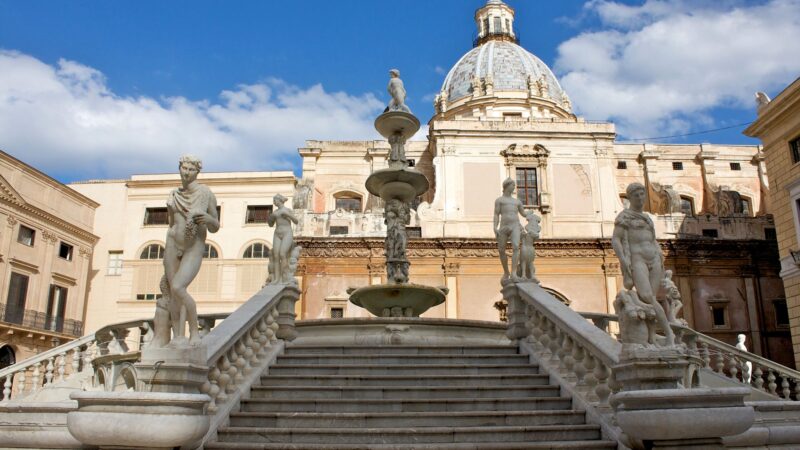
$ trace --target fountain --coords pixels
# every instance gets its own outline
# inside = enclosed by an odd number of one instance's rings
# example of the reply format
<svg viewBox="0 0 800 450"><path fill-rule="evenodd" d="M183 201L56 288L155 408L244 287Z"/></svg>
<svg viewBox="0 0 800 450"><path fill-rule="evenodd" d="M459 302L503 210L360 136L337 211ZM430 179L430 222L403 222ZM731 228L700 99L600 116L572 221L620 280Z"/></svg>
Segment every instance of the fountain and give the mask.
<svg viewBox="0 0 800 450"><path fill-rule="evenodd" d="M409 166L405 153L405 142L420 129L420 123L405 104L405 90L397 70L391 70L388 90L392 99L385 112L376 119L375 128L390 143L389 168L374 171L366 181L367 191L383 199L385 206L384 215L387 231L385 247L387 283L348 290L351 303L364 308L378 317L417 317L430 308L444 302L448 289L443 287L432 287L408 282L409 263L406 253L407 243L406 226L410 222L411 201L428 190L430 184L424 174Z"/></svg>

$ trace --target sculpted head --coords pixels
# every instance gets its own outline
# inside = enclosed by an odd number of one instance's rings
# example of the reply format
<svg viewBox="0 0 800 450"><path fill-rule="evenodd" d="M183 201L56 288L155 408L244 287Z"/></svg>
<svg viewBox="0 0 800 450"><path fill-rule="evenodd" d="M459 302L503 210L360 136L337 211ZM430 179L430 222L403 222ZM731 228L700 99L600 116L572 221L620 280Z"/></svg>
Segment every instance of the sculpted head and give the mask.
<svg viewBox="0 0 800 450"><path fill-rule="evenodd" d="M627 198L630 204L631 209L638 211L641 211L643 208L646 196L646 187L641 183L636 182L629 184L626 190Z"/></svg>
<svg viewBox="0 0 800 450"><path fill-rule="evenodd" d="M503 193L509 195L512 193L515 187L515 183L514 180L509 177L509 178L505 179L502 184Z"/></svg>
<svg viewBox="0 0 800 450"><path fill-rule="evenodd" d="M281 194L276 194L273 198L273 204L277 206L279 208L283 206L287 200L287 198Z"/></svg>
<svg viewBox="0 0 800 450"><path fill-rule="evenodd" d="M528 221L529 222L534 223L540 223L541 218L537 215L536 215L534 211L528 211L525 216Z"/></svg>
<svg viewBox="0 0 800 450"><path fill-rule="evenodd" d="M391 78L398 78L400 77L400 73L398 69L391 69L389 72Z"/></svg>
<svg viewBox="0 0 800 450"><path fill-rule="evenodd" d="M744 343L746 339L746 335L744 334L738 334L737 337L737 343Z"/></svg>
<svg viewBox="0 0 800 450"><path fill-rule="evenodd" d="M179 163L179 170L182 181L189 183L194 181L199 173L202 169L202 161L198 157L188 154L180 156Z"/></svg>

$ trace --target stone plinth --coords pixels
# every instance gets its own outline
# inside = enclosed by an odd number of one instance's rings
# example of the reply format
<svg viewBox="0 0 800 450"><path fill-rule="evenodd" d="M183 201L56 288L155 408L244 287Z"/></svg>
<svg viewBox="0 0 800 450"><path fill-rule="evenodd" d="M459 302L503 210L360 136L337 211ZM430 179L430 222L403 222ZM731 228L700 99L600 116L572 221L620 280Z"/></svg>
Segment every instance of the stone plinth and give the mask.
<svg viewBox="0 0 800 450"><path fill-rule="evenodd" d="M646 348L640 345L623 344L619 364L614 369L615 379L621 386L621 391L635 391L657 389L675 389L684 387L685 379L691 365L696 362L691 360L696 358L687 354L683 347L656 347Z"/></svg>
<svg viewBox="0 0 800 450"><path fill-rule="evenodd" d="M206 364L206 347L199 347L171 348L167 347L161 348L145 348L142 352L141 361L135 364L137 379L137 391L148 392L165 392L189 394L197 394L201 385L207 381L208 368Z"/></svg>
<svg viewBox="0 0 800 450"><path fill-rule="evenodd" d="M368 286L353 290L350 297L352 303L366 309L371 313L379 317L418 317L427 310L444 302L448 291L447 287L435 287L420 285L412 283L404 283L402 284L385 284Z"/></svg>
<svg viewBox="0 0 800 450"><path fill-rule="evenodd" d="M83 444L103 448L130 448L169 449L192 444L200 440L208 431L210 424L210 417L204 413L211 398L203 394L184 394L141 392L74 392L70 397L78 402L78 409L67 414L67 425L70 433Z"/></svg>
<svg viewBox="0 0 800 450"><path fill-rule="evenodd" d="M741 434L751 427L755 417L753 407L744 405L744 399L749 393L749 388L730 388L704 389L663 389L620 392L611 397L610 402L616 413L617 424L629 438L647 448L655 450L678 449L723 449L722 437Z"/></svg>

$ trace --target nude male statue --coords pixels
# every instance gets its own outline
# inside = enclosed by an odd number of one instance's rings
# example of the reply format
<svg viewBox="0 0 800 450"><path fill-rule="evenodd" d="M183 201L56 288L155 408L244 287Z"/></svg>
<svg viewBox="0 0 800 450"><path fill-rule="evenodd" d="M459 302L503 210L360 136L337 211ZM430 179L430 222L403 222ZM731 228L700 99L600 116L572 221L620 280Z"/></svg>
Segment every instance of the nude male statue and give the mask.
<svg viewBox="0 0 800 450"><path fill-rule="evenodd" d="M389 71L390 75L390 79L387 90L391 97L391 99L386 111L400 111L410 113L410 109L405 105L406 93L403 82L400 78L400 72L396 69L392 69Z"/></svg>
<svg viewBox="0 0 800 450"><path fill-rule="evenodd" d="M508 261L506 253L506 247L510 237L512 245L512 268L516 269L518 265L519 255L519 249L521 234L521 225L518 214L525 217L525 211L521 201L512 196L515 187L515 183L511 178L507 178L502 184L503 190L503 195L497 198L495 202L493 217L493 227L497 242L501 262L504 272L503 280L511 279L515 281L519 279L515 272L513 275L509 270Z"/></svg>
<svg viewBox="0 0 800 450"><path fill-rule="evenodd" d="M664 273L661 250L655 236L654 224L643 210L646 194L645 186L640 183L631 183L626 190L629 207L619 213L615 221L615 226L611 244L620 261L625 289L629 290L635 287L636 298L652 309L656 316L656 320L664 332L666 339L666 346L674 346L674 335L664 309L658 301L656 295L664 277Z"/></svg>

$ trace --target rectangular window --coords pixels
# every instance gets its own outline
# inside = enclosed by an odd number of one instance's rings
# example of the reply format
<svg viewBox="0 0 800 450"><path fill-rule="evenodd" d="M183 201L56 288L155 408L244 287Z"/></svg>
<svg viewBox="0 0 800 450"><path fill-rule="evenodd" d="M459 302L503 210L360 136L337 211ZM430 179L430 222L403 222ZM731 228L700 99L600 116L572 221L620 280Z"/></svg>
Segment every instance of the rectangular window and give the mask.
<svg viewBox="0 0 800 450"><path fill-rule="evenodd" d="M727 307L714 305L710 307L712 314L712 324L713 328L728 328L727 311Z"/></svg>
<svg viewBox="0 0 800 450"><path fill-rule="evenodd" d="M484 34L489 34L490 31L489 26L489 21L488 16L486 19L485 17L483 22L484 28Z"/></svg>
<svg viewBox="0 0 800 450"><path fill-rule="evenodd" d="M799 137L789 142L791 154L792 162L796 164L796 163L800 162L800 137Z"/></svg>
<svg viewBox="0 0 800 450"><path fill-rule="evenodd" d="M246 213L246 224L268 223L269 214L270 215L272 211L272 205L248 205Z"/></svg>
<svg viewBox="0 0 800 450"><path fill-rule="evenodd" d="M335 209L338 210L340 209L346 211L361 212L362 205L362 201L360 196L343 196L335 198Z"/></svg>
<svg viewBox="0 0 800 450"><path fill-rule="evenodd" d="M765 228L764 231L764 239L767 240L777 240L776 228Z"/></svg>
<svg viewBox="0 0 800 450"><path fill-rule="evenodd" d="M789 314L788 312L787 303L785 299L779 299L773 301L773 306L775 313L775 322L777 328L789 328L790 326Z"/></svg>
<svg viewBox="0 0 800 450"><path fill-rule="evenodd" d="M507 112L502 114L505 119L514 120L521 120L523 116L522 117L522 113L518 112Z"/></svg>
<svg viewBox="0 0 800 450"><path fill-rule="evenodd" d="M330 229L330 235L347 235L349 231L349 230L348 226L331 226Z"/></svg>
<svg viewBox="0 0 800 450"><path fill-rule="evenodd" d="M59 246L59 257L68 261L71 261L73 256L73 246L62 241Z"/></svg>
<svg viewBox="0 0 800 450"><path fill-rule="evenodd" d="M681 197L681 212L687 216L694 216L694 212L693 201L691 198L685 197Z"/></svg>
<svg viewBox="0 0 800 450"><path fill-rule="evenodd" d="M51 285L49 291L47 311L45 322L46 323L45 328L52 331L62 332L63 330L68 289L57 285Z"/></svg>
<svg viewBox="0 0 800 450"><path fill-rule="evenodd" d="M12 272L10 280L7 302L4 313L4 321L14 323L21 324L23 319L25 308L29 279L27 275Z"/></svg>
<svg viewBox="0 0 800 450"><path fill-rule="evenodd" d="M136 298L139 300L146 301L150 301L157 300L162 298L162 294L157 294L152 293L148 294L137 294Z"/></svg>
<svg viewBox="0 0 800 450"><path fill-rule="evenodd" d="M673 170L679 171L677 170L683 170L683 163L681 162L673 162L672 165Z"/></svg>
<svg viewBox="0 0 800 450"><path fill-rule="evenodd" d="M493 17L493 33L501 33L502 31L502 25L501 18L499 17Z"/></svg>
<svg viewBox="0 0 800 450"><path fill-rule="evenodd" d="M29 246L33 246L35 241L35 230L24 225L20 225L18 235L17 241L22 244Z"/></svg>
<svg viewBox="0 0 800 450"><path fill-rule="evenodd" d="M152 208L146 208L144 219L144 225L168 225L168 209L165 207L154 207Z"/></svg>
<svg viewBox="0 0 800 450"><path fill-rule="evenodd" d="M618 161L617 165L617 169L619 170L623 170L627 169L627 162L625 161Z"/></svg>
<svg viewBox="0 0 800 450"><path fill-rule="evenodd" d="M333 318L343 318L344 314L344 309L340 307L330 308L330 317Z"/></svg>
<svg viewBox="0 0 800 450"><path fill-rule="evenodd" d="M717 238L718 236L718 230L716 229L703 229L701 234L705 237L713 238Z"/></svg>
<svg viewBox="0 0 800 450"><path fill-rule="evenodd" d="M109 251L107 275L114 276L118 276L122 274L122 259L123 251Z"/></svg>
<svg viewBox="0 0 800 450"><path fill-rule="evenodd" d="M406 234L409 239L414 238L421 238L421 227L406 227Z"/></svg>
<svg viewBox="0 0 800 450"><path fill-rule="evenodd" d="M517 196L524 206L536 206L539 204L537 174L535 168L517 168L516 171Z"/></svg>
<svg viewBox="0 0 800 450"><path fill-rule="evenodd" d="M730 169L733 171L741 171L741 164L737 162L731 162L730 165Z"/></svg>

